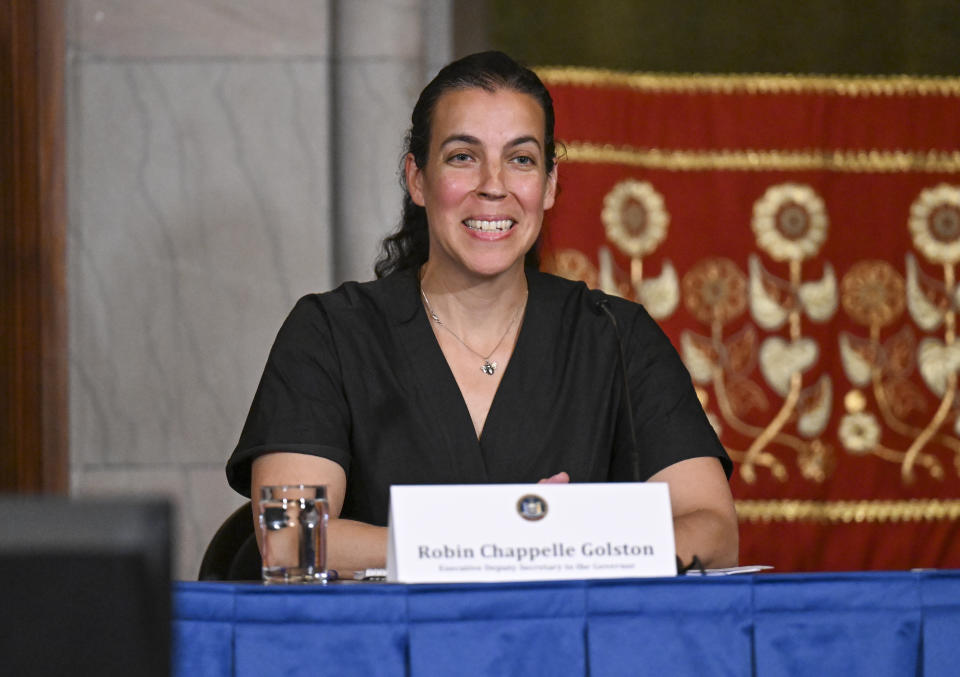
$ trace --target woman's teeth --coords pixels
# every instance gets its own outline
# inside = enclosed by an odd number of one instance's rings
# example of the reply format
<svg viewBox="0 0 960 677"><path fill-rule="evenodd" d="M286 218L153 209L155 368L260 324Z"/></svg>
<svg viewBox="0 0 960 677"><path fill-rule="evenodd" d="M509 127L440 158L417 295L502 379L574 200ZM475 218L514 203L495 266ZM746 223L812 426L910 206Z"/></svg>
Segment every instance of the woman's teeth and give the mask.
<svg viewBox="0 0 960 677"><path fill-rule="evenodd" d="M509 230L515 223L512 219L494 220L487 220L467 219L463 222L469 229L488 232Z"/></svg>

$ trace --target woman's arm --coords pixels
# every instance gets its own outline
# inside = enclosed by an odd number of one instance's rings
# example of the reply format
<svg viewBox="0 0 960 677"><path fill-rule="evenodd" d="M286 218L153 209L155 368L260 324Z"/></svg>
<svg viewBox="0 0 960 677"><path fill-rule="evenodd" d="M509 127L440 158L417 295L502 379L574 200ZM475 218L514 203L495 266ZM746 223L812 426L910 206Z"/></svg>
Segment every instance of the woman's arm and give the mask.
<svg viewBox="0 0 960 677"><path fill-rule="evenodd" d="M705 567L715 568L737 566L739 541L737 518L732 497L727 480L719 460L713 457L698 457L677 462L654 474L648 481L655 482L666 482L669 486L677 555L685 565L696 555Z"/></svg>
<svg viewBox="0 0 960 677"><path fill-rule="evenodd" d="M342 467L330 459L299 453L276 452L261 456L254 460L252 470L251 492L255 530L258 544L262 551L261 535L258 523L259 515L257 503L261 486L289 484L326 485L329 511L328 533L327 567L343 572L369 568L382 568L386 566L387 529L351 520L339 519L346 488L346 476Z"/></svg>
<svg viewBox="0 0 960 677"><path fill-rule="evenodd" d="M738 548L739 542L737 520L732 497L723 469L718 459L713 457L702 457L680 461L656 473L647 481L656 482L666 482L669 486L677 555L684 564L689 564L695 554L705 567L714 568L736 566L738 562ZM569 483L568 473L562 472L543 480L539 483Z"/></svg>

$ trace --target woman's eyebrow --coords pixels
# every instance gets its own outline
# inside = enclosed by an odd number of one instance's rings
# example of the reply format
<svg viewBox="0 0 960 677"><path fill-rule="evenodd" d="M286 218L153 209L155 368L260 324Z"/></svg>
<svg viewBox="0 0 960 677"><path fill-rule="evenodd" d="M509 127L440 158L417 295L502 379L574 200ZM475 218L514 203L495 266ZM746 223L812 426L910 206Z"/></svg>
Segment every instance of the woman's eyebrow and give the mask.
<svg viewBox="0 0 960 677"><path fill-rule="evenodd" d="M477 137L467 134L457 133L449 136L441 142L441 148L449 144L458 142L470 145L481 145L480 141ZM506 147L511 148L528 143L534 143L539 149L540 143L538 137L527 135L515 138L507 143Z"/></svg>
<svg viewBox="0 0 960 677"><path fill-rule="evenodd" d="M534 143L539 149L540 143L539 139L534 136L528 136L522 136L515 139L508 143L506 147L510 148L528 143Z"/></svg>
<svg viewBox="0 0 960 677"><path fill-rule="evenodd" d="M480 140L476 137L466 134L458 133L449 136L441 142L441 148L451 143L458 142L470 145L480 145Z"/></svg>

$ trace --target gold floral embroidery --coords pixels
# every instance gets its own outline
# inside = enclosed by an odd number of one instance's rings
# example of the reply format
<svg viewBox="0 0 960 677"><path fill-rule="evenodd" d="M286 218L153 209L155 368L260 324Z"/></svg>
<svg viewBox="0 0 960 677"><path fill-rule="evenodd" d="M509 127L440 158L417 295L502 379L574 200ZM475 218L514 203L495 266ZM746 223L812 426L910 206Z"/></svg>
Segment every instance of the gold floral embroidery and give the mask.
<svg viewBox="0 0 960 677"><path fill-rule="evenodd" d="M534 69L547 85L577 85L621 88L653 92L746 94L765 94L804 93L846 96L960 96L960 78L943 77L888 76L845 77L810 75L745 74L669 74L619 71L587 68L542 66Z"/></svg>
<svg viewBox="0 0 960 677"><path fill-rule="evenodd" d="M903 278L887 261L877 260L866 260L855 263L844 276L841 283L841 302L846 313L857 323L869 327L875 326L881 328L887 326L901 315L905 306L905 287Z"/></svg>
<svg viewBox="0 0 960 677"><path fill-rule="evenodd" d="M948 521L960 520L960 500L942 499L913 499L915 500L837 501L775 500L736 500L735 505L740 522L801 522L834 523Z"/></svg>
<svg viewBox="0 0 960 677"><path fill-rule="evenodd" d="M712 326L716 323L725 324L741 315L745 311L747 302L746 286L746 276L731 260L723 258L709 258L698 262L684 275L682 283L683 296L687 309L702 323Z"/></svg>
<svg viewBox="0 0 960 677"><path fill-rule="evenodd" d="M960 187L943 184L924 190L911 206L909 226L915 247L932 263L954 263L960 260Z"/></svg>
<svg viewBox="0 0 960 677"><path fill-rule="evenodd" d="M842 419L839 426L838 433L841 442L848 451L854 454L865 454L874 449L879 442L881 431L880 426L875 416L870 412L860 412L847 414Z"/></svg>
<svg viewBox="0 0 960 677"><path fill-rule="evenodd" d="M746 424L728 398L738 378L728 380L721 365L714 370L713 382L724 417L739 432L752 438L747 450L728 450L732 458L740 463L740 476L748 483L756 482L757 468L768 468L776 480L785 481L788 475L785 466L768 446L775 443L790 447L796 452L797 463L804 477L822 483L835 466L835 457L831 446L818 439L826 428L832 410L833 384L829 375L822 374L816 382L804 388L803 375L818 361L820 349L816 339L802 335L802 320L804 315L816 322L825 322L835 314L838 302L836 278L829 262L825 262L820 280L803 281L802 262L816 255L827 238L828 220L824 203L812 188L802 184L784 183L769 187L755 204L752 225L758 244L772 259L788 263L789 279L783 279L766 270L756 254L749 257L748 299L752 318L766 331L775 331L787 324L790 337L770 336L761 341L758 356L760 371L768 385L782 400L777 412L763 427ZM787 425L795 425L800 437L785 431ZM713 327L714 341L719 342L719 331Z"/></svg>
<svg viewBox="0 0 960 677"><path fill-rule="evenodd" d="M936 427L927 431L906 422L905 418L913 411L922 411L926 405L922 394L910 378L915 366L914 356L916 341L908 326L881 345L879 324L875 321L870 327L871 338L862 338L846 332L840 332L839 341L843 367L849 381L859 387L871 386L879 413L885 426L896 433L914 440L907 451L890 448L882 444L883 431L876 417L868 408L867 397L861 389L855 388L846 393L843 400L847 413L841 420L838 430L839 439L849 453L859 456L869 455L901 466L904 481L911 482L914 465L925 468L934 479L944 478L944 470L938 458L933 454L922 450L923 445L916 445L917 438L923 441L932 437L955 450L960 458L960 441L936 431L943 421L936 422ZM935 373L942 375L938 364Z"/></svg>
<svg viewBox="0 0 960 677"><path fill-rule="evenodd" d="M797 151L779 150L716 150L640 149L629 146L583 142L575 139L563 139L566 150L563 162L605 163L673 171L823 171L853 173L890 173L897 172L960 173L960 151L854 150L833 149Z"/></svg>
<svg viewBox="0 0 960 677"><path fill-rule="evenodd" d="M617 267L609 250L603 246L598 251L599 266L598 279L601 289L612 294L628 294L632 292L635 299L643 304L653 318L660 320L672 315L678 305L680 294L677 274L669 259L663 259L660 275L645 279L643 258L654 251L666 237L669 223L669 216L662 196L649 182L626 179L616 184L605 197L601 217L608 239L630 258L629 283L622 283L618 280Z"/></svg>
<svg viewBox="0 0 960 677"><path fill-rule="evenodd" d="M798 451L797 463L804 477L815 482L822 483L831 475L836 468L836 456L831 445L824 444L821 440L817 439Z"/></svg>
<svg viewBox="0 0 960 677"><path fill-rule="evenodd" d="M604 206L601 216L609 240L616 244L626 255L633 257L642 257L654 251L666 236L669 222L663 199L650 183L627 179L617 184L604 198Z"/></svg>
<svg viewBox="0 0 960 677"><path fill-rule="evenodd" d="M547 255L543 262L543 270L571 280L582 281L590 288L597 288L598 278L597 270L585 253L575 249L563 249Z"/></svg>
<svg viewBox="0 0 960 677"><path fill-rule="evenodd" d="M791 319L791 338L789 342L780 337L769 337L760 344L755 326L748 325L735 334L724 337L724 327L746 311L748 296L752 305L755 285L766 286L755 275L755 266L751 267L750 287L743 272L730 259L710 258L696 263L684 276L682 286L686 305L695 318L710 327L710 336L703 336L687 329L680 336L681 353L694 381L703 389L709 384L714 388L718 412L707 412L715 427L724 426L753 440L747 450L727 448L730 457L740 464L740 473L747 483L755 482L757 467L767 468L776 479L784 482L788 476L787 468L766 445L774 443L794 449L802 476L813 481L823 482L835 468L836 460L832 447L818 439L828 423L832 407L833 385L829 376L823 374L813 385L803 388L801 373L812 366L819 354L816 342L799 334L799 316L803 310L818 318L830 317L836 306L836 287L831 268L827 267L824 278L803 288L799 276L800 260L791 261L791 281L785 281L768 274L771 289L764 292L764 298L778 309L781 320ZM766 394L749 376L757 365L758 357L762 373L776 392L784 397L783 406L770 423L763 427L751 424L743 417L752 411L762 411L768 408ZM801 437L784 431L784 425L793 421Z"/></svg>
<svg viewBox="0 0 960 677"><path fill-rule="evenodd" d="M844 310L857 322L869 328L869 339L842 332L838 338L843 367L849 381L857 387L871 386L879 413L888 429L913 440L905 451L889 448L881 444L882 430L874 414L867 410L866 398L860 390L849 391L844 401L848 412L841 420L838 435L847 452L857 455L871 455L900 465L904 482L913 481L915 466L924 467L935 480L945 477L942 465L935 455L923 449L932 438L955 450L955 462L960 472L960 441L939 431L949 419L956 388L957 372L960 367L960 344L953 342L952 309L933 302L919 289L917 266L912 256L907 255L907 282L888 264L882 261L861 261L851 267L841 284ZM931 330L946 322L948 326L944 341L929 337L921 342L918 349L912 331L906 327L882 345L880 339L882 327L894 321L907 306L911 316L923 328ZM925 402L909 378L915 362L925 383L941 401L937 411L925 427L920 428L903 420L911 411L924 409ZM945 276L952 285L952 264L944 263ZM948 285L929 280L927 286L940 286L945 289Z"/></svg>
<svg viewBox="0 0 960 677"><path fill-rule="evenodd" d="M907 255L907 306L913 319L928 332L943 326L943 339L927 337L920 342L917 352L917 363L924 382L940 400L934 413L922 430L898 420L891 421L902 434L909 434L912 442L903 454L901 476L905 482L913 481L915 465L927 467L933 477L939 478L944 475L937 458L924 450L931 440L937 440L954 449L954 464L960 475L960 443L955 436L941 432L949 422L956 419L956 405L960 367L960 345L956 341L956 308L954 300L957 291L955 265L960 259L960 187L943 184L923 190L911 206L908 227L915 246L930 262L942 264L943 281L933 280L921 272L912 256Z"/></svg>
<svg viewBox="0 0 960 677"><path fill-rule="evenodd" d="M844 405L847 411L851 413L858 413L865 410L867 402L865 395L859 390L855 389L849 391L844 397Z"/></svg>
<svg viewBox="0 0 960 677"><path fill-rule="evenodd" d="M816 255L826 239L828 220L823 202L813 189L803 184L785 183L770 187L755 204L752 224L758 246L776 261L801 261Z"/></svg>

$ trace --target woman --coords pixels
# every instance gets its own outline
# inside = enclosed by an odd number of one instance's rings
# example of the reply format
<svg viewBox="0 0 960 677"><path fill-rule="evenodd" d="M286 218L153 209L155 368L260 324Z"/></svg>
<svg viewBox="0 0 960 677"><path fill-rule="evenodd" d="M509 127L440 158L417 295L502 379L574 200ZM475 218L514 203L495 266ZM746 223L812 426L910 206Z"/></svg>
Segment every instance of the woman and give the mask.
<svg viewBox="0 0 960 677"><path fill-rule="evenodd" d="M445 67L421 94L413 112L403 169L405 192L402 227L385 242L374 283L347 283L335 291L301 298L279 332L238 445L226 467L229 481L240 493L257 496L259 486L284 483L326 484L330 503L328 566L344 571L385 565L388 498L390 484L642 480L669 483L678 555L686 563L696 554L706 566L731 566L737 559L737 521L726 478L731 464L698 403L689 378L672 346L642 307L536 271L536 247L545 210L552 207L557 188L552 100L537 76L500 52L468 56Z"/></svg>

